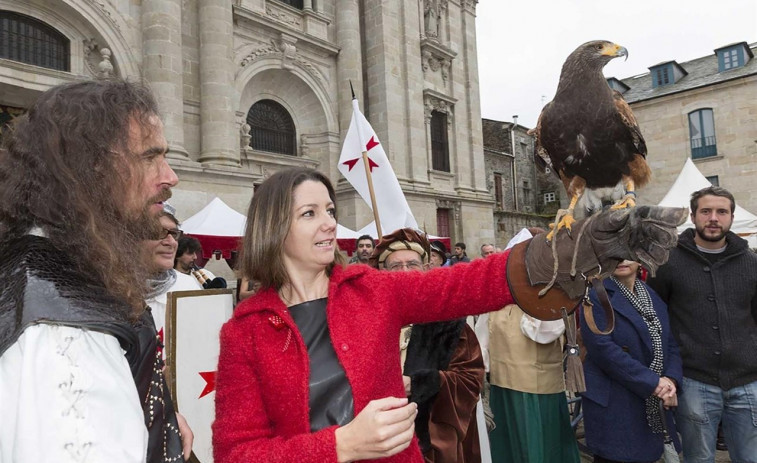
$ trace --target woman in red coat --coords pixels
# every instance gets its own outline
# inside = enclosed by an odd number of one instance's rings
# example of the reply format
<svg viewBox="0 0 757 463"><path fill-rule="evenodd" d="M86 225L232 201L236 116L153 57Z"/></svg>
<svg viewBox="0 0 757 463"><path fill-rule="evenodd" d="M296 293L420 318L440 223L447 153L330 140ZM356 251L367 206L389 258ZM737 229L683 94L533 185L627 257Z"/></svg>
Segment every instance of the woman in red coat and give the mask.
<svg viewBox="0 0 757 463"><path fill-rule="evenodd" d="M257 189L250 206L241 259L241 275L262 283L259 293L239 304L231 320L223 327L217 377L216 420L213 425L214 458L217 463L342 462L377 459L388 462L424 462L412 428L418 408L406 398L399 362L399 332L404 325L457 318L468 314L489 312L513 302L505 275L508 252L454 267L426 272L380 272L363 265L345 267L337 248L335 192L328 179L314 169L294 168L277 172ZM535 241L540 262L552 268L551 249ZM606 230L608 221L594 220ZM595 241L591 230L585 239ZM524 264L531 270L537 264Z"/></svg>

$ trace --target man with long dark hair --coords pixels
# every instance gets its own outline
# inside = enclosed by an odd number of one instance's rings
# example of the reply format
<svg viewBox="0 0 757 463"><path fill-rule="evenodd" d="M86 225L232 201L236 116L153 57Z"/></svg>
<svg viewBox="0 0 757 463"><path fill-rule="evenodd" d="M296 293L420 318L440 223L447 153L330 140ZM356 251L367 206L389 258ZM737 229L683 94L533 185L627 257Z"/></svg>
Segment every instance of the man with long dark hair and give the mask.
<svg viewBox="0 0 757 463"><path fill-rule="evenodd" d="M157 237L161 229L157 218L178 179L166 160L167 145L153 95L142 86L120 81L89 81L62 85L45 92L4 136L4 146L0 153L0 274L0 414L0 461L85 461L132 462L145 460L147 441L145 419L132 372L140 362L140 350L134 327L144 309L145 269L136 262L135 253L140 241Z"/></svg>

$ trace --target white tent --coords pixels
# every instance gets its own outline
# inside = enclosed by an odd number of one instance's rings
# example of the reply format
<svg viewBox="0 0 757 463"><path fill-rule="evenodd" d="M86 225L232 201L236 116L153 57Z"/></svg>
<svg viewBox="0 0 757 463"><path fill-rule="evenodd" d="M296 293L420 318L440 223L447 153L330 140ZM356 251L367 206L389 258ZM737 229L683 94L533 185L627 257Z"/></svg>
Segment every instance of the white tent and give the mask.
<svg viewBox="0 0 757 463"><path fill-rule="evenodd" d="M698 190L712 185L697 168L691 160L687 159L678 177L666 195L659 203L660 206L675 207L689 207L691 193ZM757 225L757 216L744 209L737 204L734 213L734 220L731 231L748 239L752 247L757 246ZM679 232L693 227L690 216L685 223L678 227Z"/></svg>
<svg viewBox="0 0 757 463"><path fill-rule="evenodd" d="M246 223L246 216L234 210L226 204L220 198L216 197L210 202L203 209L183 222L181 228L185 233L193 235L239 237L243 236Z"/></svg>
<svg viewBox="0 0 757 463"><path fill-rule="evenodd" d="M181 228L183 232L198 239L202 245L204 259L209 259L214 255L219 256L219 254L226 259L230 259L239 246L239 242L244 233L246 224L246 216L232 209L220 199L216 197L200 211L183 222Z"/></svg>

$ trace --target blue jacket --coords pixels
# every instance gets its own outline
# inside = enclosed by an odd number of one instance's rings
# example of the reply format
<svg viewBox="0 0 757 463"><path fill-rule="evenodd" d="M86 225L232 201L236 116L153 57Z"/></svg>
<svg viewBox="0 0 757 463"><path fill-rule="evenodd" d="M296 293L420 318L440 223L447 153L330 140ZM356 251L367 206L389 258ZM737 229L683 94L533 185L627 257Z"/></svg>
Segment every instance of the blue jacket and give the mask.
<svg viewBox="0 0 757 463"><path fill-rule="evenodd" d="M659 382L659 376L648 368L653 358L651 335L644 320L611 279L605 279L604 283L615 314L615 330L609 335L597 335L591 332L585 322L585 317L581 316L581 333L587 353L584 365L587 390L583 395L584 421L587 445L593 453L610 460L649 462L658 460L663 452L663 435L653 433L647 422L645 400L653 393ZM662 326L663 356L664 360L663 375L675 380L679 388L682 381L682 362L678 347L671 333L666 305L655 292L647 287L655 310ZM596 292L592 290L590 296L597 325L601 329L607 325ZM672 411L668 410L666 415L669 431L679 449Z"/></svg>

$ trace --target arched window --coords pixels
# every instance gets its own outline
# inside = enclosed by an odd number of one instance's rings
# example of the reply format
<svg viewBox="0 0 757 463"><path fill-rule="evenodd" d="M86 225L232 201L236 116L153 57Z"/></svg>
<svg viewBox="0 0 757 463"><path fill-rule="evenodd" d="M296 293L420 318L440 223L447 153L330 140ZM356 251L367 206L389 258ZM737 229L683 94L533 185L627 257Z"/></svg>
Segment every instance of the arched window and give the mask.
<svg viewBox="0 0 757 463"><path fill-rule="evenodd" d="M692 159L714 156L717 156L717 151L714 122L713 110L709 108L689 112L690 143L691 147Z"/></svg>
<svg viewBox="0 0 757 463"><path fill-rule="evenodd" d="M251 127L250 133L251 137L250 145L253 149L291 155L296 155L296 133L294 124L291 117L285 108L277 102L270 100L262 100L255 103L249 110L246 121Z"/></svg>
<svg viewBox="0 0 757 463"><path fill-rule="evenodd" d="M32 17L8 11L0 11L0 58L8 59L42 67L64 71L70 71L70 41L61 33L44 23Z"/></svg>

